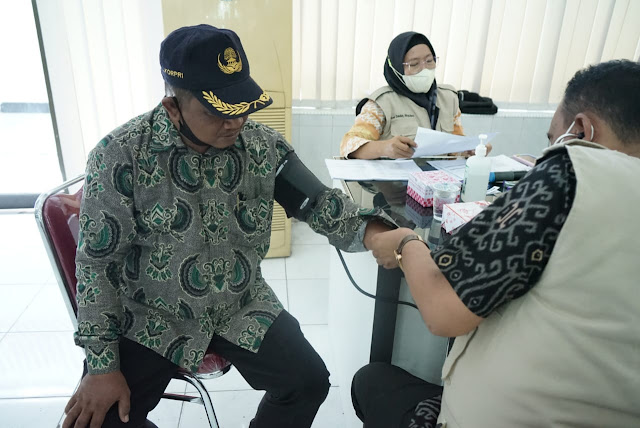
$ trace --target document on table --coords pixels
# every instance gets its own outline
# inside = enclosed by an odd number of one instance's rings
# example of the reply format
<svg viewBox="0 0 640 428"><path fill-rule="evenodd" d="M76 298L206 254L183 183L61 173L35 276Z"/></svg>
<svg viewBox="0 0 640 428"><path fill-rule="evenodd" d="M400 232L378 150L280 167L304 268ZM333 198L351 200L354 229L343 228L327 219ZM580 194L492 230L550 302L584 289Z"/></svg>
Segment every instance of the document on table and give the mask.
<svg viewBox="0 0 640 428"><path fill-rule="evenodd" d="M532 168L508 156L504 155L499 155L494 157L489 157L492 159L492 163L491 172L503 172L524 171L528 171Z"/></svg>
<svg viewBox="0 0 640 428"><path fill-rule="evenodd" d="M417 146L412 158L439 155L469 150L473 150L480 142L479 136L461 136L433 130L426 128L418 127L415 139ZM486 143L491 141L498 133L488 133Z"/></svg>
<svg viewBox="0 0 640 428"><path fill-rule="evenodd" d="M339 179L351 181L365 180L378 181L408 181L410 174L421 170L412 159L387 160L333 159L324 159L332 179Z"/></svg>
<svg viewBox="0 0 640 428"><path fill-rule="evenodd" d="M455 177L461 180L464 180L465 169L466 165L466 159L457 159L453 160L448 160L428 161L428 163L438 170L442 170Z"/></svg>
<svg viewBox="0 0 640 428"><path fill-rule="evenodd" d="M491 161L491 172L501 172L524 171L530 170L531 168L505 155L499 155L494 157L488 156ZM454 160L447 160L429 161L428 163L437 169L442 170L463 181L466 164L466 159L456 159Z"/></svg>

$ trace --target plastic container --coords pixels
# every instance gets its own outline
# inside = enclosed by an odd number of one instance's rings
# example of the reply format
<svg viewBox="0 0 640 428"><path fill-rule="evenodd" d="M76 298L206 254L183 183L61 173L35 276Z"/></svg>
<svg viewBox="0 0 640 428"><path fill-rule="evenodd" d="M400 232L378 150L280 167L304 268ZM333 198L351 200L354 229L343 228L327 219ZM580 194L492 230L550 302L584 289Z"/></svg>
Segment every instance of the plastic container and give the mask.
<svg viewBox="0 0 640 428"><path fill-rule="evenodd" d="M459 186L451 183L437 183L432 186L433 190L433 215L435 220L442 221L443 209L444 205L449 204L453 204L459 196L460 188Z"/></svg>
<svg viewBox="0 0 640 428"><path fill-rule="evenodd" d="M483 134L479 136L481 143L475 148L475 155L470 157L466 162L465 175L461 193L461 200L464 202L469 202L485 200L487 190L488 186L491 167L491 159L486 157L487 150L484 141L486 141L487 136Z"/></svg>
<svg viewBox="0 0 640 428"><path fill-rule="evenodd" d="M407 188L407 194L419 203L422 207L431 207L433 204L433 191L432 186L437 183L453 183L459 185L460 181L459 178L450 175L444 171L438 171L425 171L412 173L409 178Z"/></svg>

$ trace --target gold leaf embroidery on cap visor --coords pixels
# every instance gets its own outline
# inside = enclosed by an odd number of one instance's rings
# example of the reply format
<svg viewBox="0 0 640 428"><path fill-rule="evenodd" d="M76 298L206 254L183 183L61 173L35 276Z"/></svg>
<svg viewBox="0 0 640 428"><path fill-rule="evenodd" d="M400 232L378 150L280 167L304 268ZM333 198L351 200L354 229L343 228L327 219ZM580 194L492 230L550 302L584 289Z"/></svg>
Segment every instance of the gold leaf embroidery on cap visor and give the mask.
<svg viewBox="0 0 640 428"><path fill-rule="evenodd" d="M239 115L246 112L250 107L257 108L258 103L264 105L270 100L270 97L264 90L258 99L248 102L243 102L236 104L230 104L221 100L211 91L207 92L202 90L203 98L211 104L215 109L224 114L229 115Z"/></svg>
<svg viewBox="0 0 640 428"><path fill-rule="evenodd" d="M220 53L218 56L218 65L222 72L226 74L231 74L235 72L240 72L242 69L242 61L239 57L237 53L234 49L229 47L224 52L224 60L226 61L226 65L223 65L220 60Z"/></svg>

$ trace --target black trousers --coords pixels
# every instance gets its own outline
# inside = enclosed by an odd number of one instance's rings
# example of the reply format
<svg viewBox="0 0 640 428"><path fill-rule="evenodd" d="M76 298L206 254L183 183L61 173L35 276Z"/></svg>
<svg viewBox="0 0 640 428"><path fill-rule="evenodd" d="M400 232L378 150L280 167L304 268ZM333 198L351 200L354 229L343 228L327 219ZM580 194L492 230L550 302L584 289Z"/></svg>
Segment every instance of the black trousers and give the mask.
<svg viewBox="0 0 640 428"><path fill-rule="evenodd" d="M407 428L411 426L411 421L415 417L417 404L426 399L438 396L442 393L442 386L434 385L414 376L402 369L387 363L375 362L367 365L360 369L354 376L351 388L352 400L356 414L364 423L364 428Z"/></svg>
<svg viewBox="0 0 640 428"><path fill-rule="evenodd" d="M310 427L320 405L324 402L329 390L329 374L323 361L302 334L298 321L284 310L268 330L257 353L250 352L218 336L214 336L209 347L233 364L254 389L266 392L249 427L254 428L299 428ZM125 424L120 421L116 404L108 411L103 427L134 428L150 426L146 420L147 415L159 402L168 384L178 367L158 354L141 345L124 338L120 340L120 352L121 370L131 390L130 422Z"/></svg>

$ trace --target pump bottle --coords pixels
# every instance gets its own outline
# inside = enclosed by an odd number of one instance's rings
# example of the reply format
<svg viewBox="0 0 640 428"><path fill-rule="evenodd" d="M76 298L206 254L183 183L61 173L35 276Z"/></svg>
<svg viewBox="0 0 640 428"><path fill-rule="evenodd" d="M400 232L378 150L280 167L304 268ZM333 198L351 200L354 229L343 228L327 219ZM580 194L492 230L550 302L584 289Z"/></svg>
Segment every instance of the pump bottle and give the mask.
<svg viewBox="0 0 640 428"><path fill-rule="evenodd" d="M465 175L461 193L461 201L468 202L484 200L486 195L491 167L491 159L486 157L487 151L486 146L484 143L487 137L484 133L479 136L481 142L475 149L475 155L470 157L466 162Z"/></svg>

